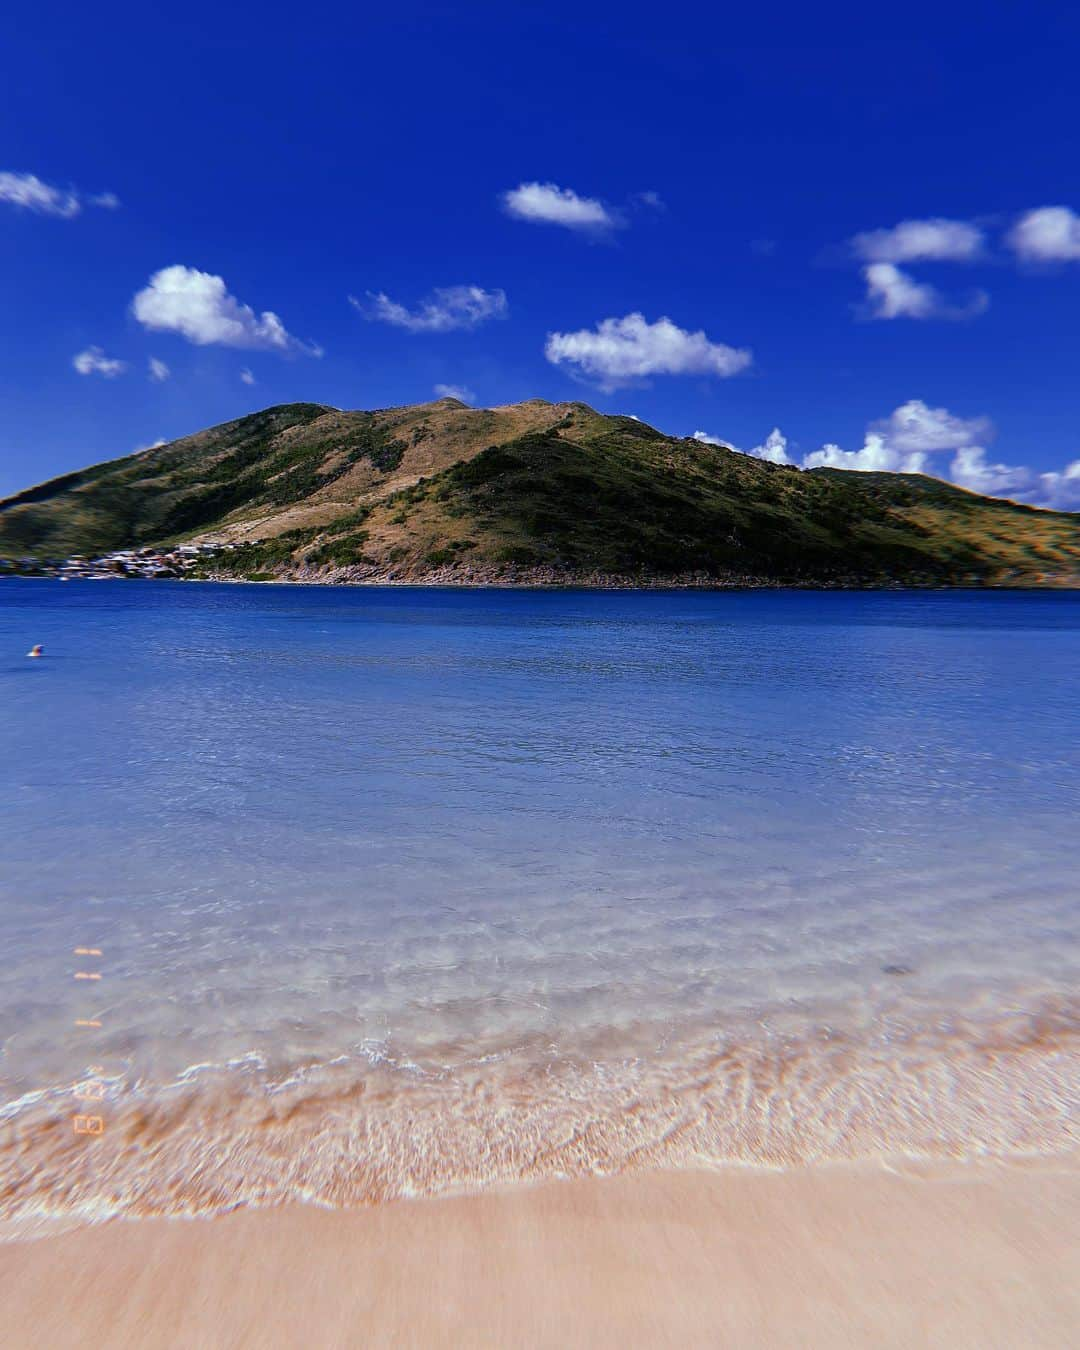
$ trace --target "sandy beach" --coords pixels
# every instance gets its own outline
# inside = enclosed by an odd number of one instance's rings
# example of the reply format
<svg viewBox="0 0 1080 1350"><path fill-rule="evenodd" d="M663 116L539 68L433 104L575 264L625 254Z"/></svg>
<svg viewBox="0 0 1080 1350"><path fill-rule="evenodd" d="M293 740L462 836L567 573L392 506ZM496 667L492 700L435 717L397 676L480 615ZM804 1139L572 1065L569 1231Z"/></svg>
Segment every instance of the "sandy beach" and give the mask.
<svg viewBox="0 0 1080 1350"><path fill-rule="evenodd" d="M13 1347L118 1347L583 1346L892 1347L1062 1348L1073 1343L1080 1320L1080 1171L1072 1161L893 1170L844 1167L775 1172L748 1170L642 1174L336 1212L304 1207L240 1212L216 1219L120 1221L0 1247L0 1285L7 1344Z"/></svg>

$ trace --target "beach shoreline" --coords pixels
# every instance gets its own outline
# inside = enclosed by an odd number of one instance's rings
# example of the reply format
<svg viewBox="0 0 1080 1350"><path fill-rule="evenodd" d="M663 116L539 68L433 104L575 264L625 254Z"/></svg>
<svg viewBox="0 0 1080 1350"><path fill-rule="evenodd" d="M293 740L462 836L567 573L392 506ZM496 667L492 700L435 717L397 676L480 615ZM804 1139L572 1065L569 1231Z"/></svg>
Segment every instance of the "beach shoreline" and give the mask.
<svg viewBox="0 0 1080 1350"><path fill-rule="evenodd" d="M0 1220L15 1227L66 1216L72 1221L224 1215L246 1206L269 1208L301 1203L345 1209L554 1181L698 1169L725 1173L728 1168L932 1167L1021 1163L1026 1159L1072 1156L1076 1148L1080 1073L1077 1009L1064 995L1035 1001L1030 990L1001 988L994 1017L957 1002L925 1008L919 1019L902 1003L883 1002L877 1021L844 1026L839 1006L812 1023L784 1021L782 1008L760 1010L767 1026L707 1023L602 1030L553 1051L541 1035L493 1037L470 1046L368 1047L366 1054L273 1064L254 1050L229 1062L193 1064L169 1081L100 1079L100 1132L92 1137L71 1130L80 1101L71 1082L31 1091L0 1110Z"/></svg>
<svg viewBox="0 0 1080 1350"><path fill-rule="evenodd" d="M201 1219L120 1220L0 1246L0 1287L10 1343L22 1347L129 1346L473 1346L839 1346L1064 1347L1080 1316L1080 1158L1059 1156L1003 1164L835 1165L772 1171L753 1168L659 1172L558 1182L340 1211L297 1205Z"/></svg>

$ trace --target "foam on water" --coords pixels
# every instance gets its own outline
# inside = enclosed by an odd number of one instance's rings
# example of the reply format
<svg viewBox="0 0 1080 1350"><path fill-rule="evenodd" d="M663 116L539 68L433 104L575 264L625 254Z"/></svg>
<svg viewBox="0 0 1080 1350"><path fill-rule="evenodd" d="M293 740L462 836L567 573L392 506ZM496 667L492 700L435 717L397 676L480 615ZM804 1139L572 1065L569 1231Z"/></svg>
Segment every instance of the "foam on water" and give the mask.
<svg viewBox="0 0 1080 1350"><path fill-rule="evenodd" d="M7 717L0 789L10 809L0 888L6 947L0 978L0 1212L10 1216L184 1213L298 1199L338 1205L529 1177L692 1163L789 1165L832 1157L1009 1155L1075 1148L1080 988L1077 687L1080 599L1065 595L560 594L11 583L0 589L0 639L12 653L43 640L46 662L0 661ZM74 1137L72 1086L91 1070L106 1084L101 1137ZM100 946L102 980L89 988L72 980L75 945ZM89 1011L101 1028L75 1030Z"/></svg>

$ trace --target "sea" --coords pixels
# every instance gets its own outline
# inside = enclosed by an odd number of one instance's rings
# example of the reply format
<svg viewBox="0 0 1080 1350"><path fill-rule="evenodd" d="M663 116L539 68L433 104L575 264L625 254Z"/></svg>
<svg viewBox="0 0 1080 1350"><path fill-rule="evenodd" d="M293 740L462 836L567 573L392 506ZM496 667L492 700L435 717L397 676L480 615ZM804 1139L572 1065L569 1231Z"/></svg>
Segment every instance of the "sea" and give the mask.
<svg viewBox="0 0 1080 1350"><path fill-rule="evenodd" d="M197 1214L298 1202L334 1207L642 1168L806 1167L851 1160L913 1166L935 1159L1019 1162L1076 1151L1080 1118L1080 594L1024 592L612 591L11 580L0 582L0 1216L9 1235L40 1221Z"/></svg>

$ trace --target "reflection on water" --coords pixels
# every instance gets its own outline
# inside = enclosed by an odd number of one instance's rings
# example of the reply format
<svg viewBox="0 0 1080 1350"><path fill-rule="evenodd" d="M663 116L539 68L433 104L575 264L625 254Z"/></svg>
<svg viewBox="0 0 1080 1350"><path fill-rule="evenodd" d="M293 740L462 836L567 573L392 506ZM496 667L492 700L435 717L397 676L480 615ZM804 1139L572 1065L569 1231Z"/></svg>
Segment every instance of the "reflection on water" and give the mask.
<svg viewBox="0 0 1080 1350"><path fill-rule="evenodd" d="M691 1159L779 1161L903 1151L1005 1151L1068 1147L1077 1098L1078 874L1080 598L1071 595L475 592L12 582L0 588L0 675L6 712L0 790L8 807L0 883L6 954L1 974L0 1169L11 1210L39 1203L169 1210L296 1194L337 1203L484 1179ZM90 1145L67 1134L71 1083L92 1068L108 1086L106 1133ZM101 982L73 981L78 944L99 946ZM20 657L35 640L46 645L42 663Z"/></svg>

